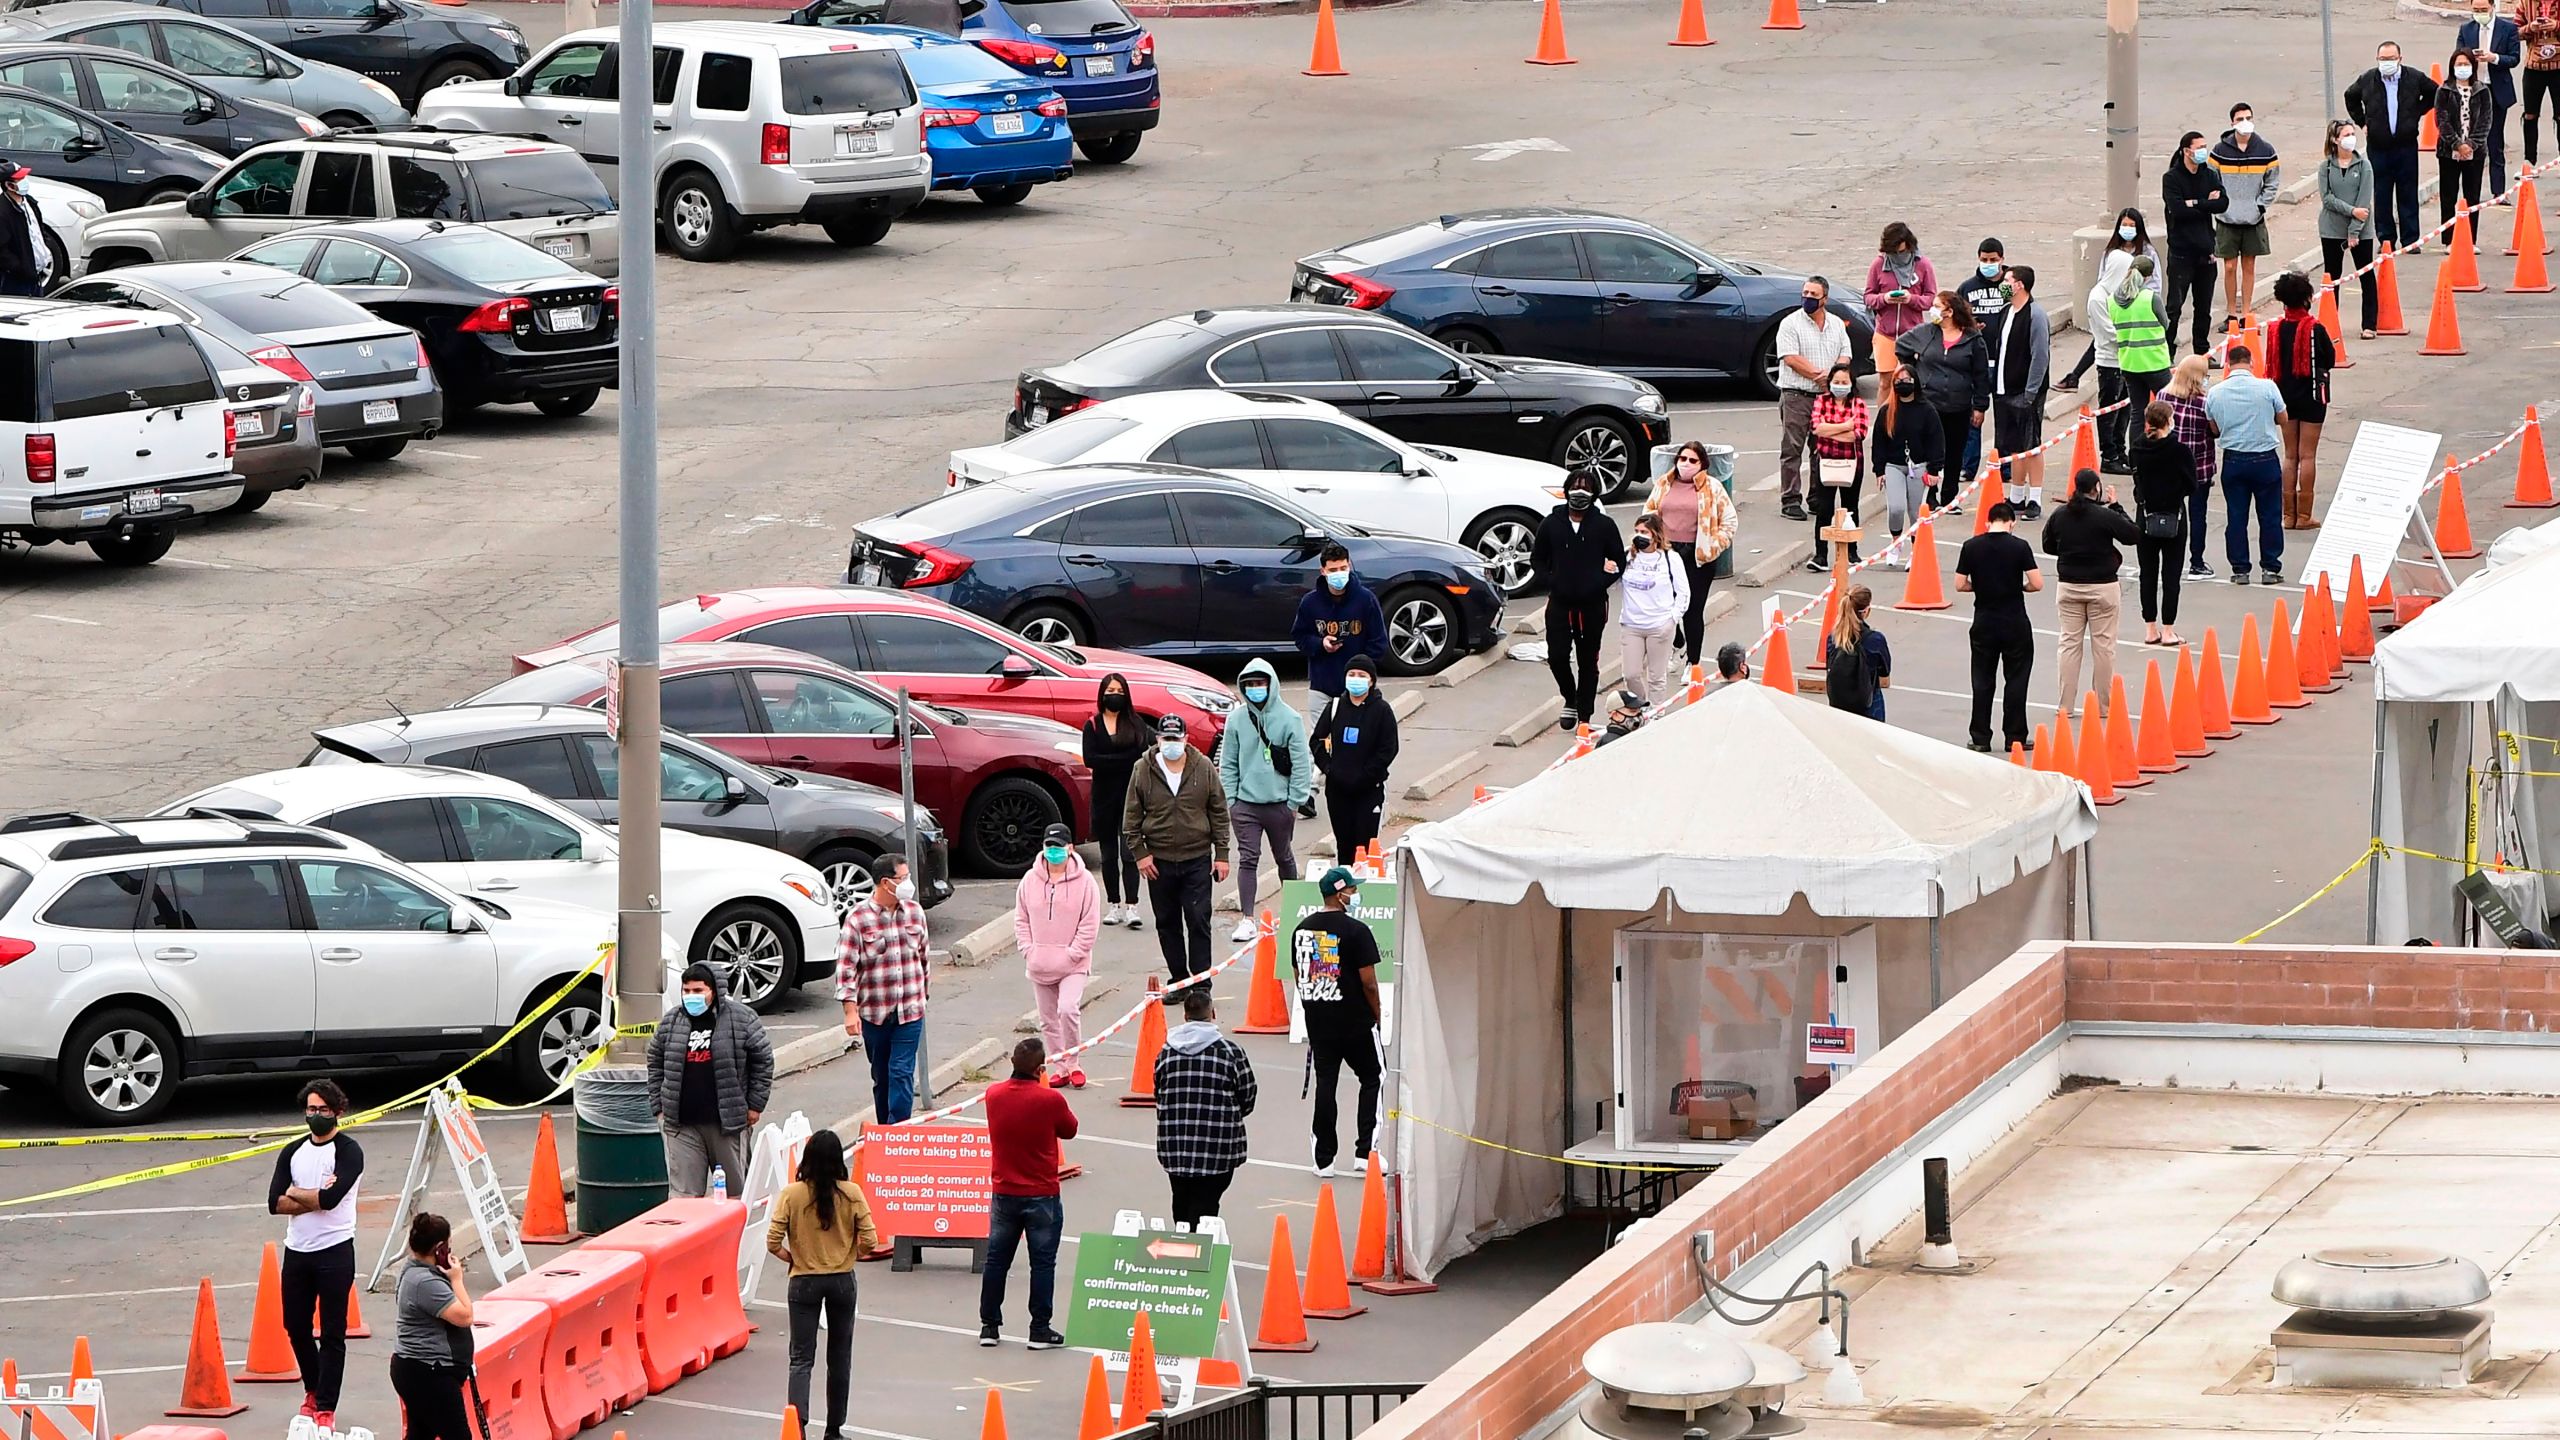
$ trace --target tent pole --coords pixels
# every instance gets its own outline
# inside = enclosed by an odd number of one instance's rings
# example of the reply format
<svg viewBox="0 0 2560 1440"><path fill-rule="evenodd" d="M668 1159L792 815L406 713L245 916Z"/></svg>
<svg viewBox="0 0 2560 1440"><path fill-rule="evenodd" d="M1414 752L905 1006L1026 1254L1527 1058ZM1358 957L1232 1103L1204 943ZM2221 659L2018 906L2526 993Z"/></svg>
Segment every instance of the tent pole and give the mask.
<svg viewBox="0 0 2560 1440"><path fill-rule="evenodd" d="M2381 693L2380 661L2375 661L2375 720L2370 807L2370 837L2380 840L2384 776L2383 771L2386 731L2386 708ZM2365 942L2368 946L2377 944L2380 866L2384 863L2384 857L2377 855L2370 859L2367 868L2367 893Z"/></svg>
<svg viewBox="0 0 2560 1440"><path fill-rule="evenodd" d="M1575 1010L1573 910L1559 909L1559 950L1562 970L1561 985L1563 1078L1559 1154L1569 1151L1575 1143ZM1564 1181L1564 1206L1570 1211L1575 1201L1575 1167L1567 1166Z"/></svg>
<svg viewBox="0 0 2560 1440"><path fill-rule="evenodd" d="M1932 908L1929 924L1929 974L1931 1005L1932 1012L1943 1003L1941 968L1941 919L1943 912L1943 891L1938 882L1931 880Z"/></svg>
<svg viewBox="0 0 2560 1440"><path fill-rule="evenodd" d="M2086 938L2092 941L2098 940L2096 916L2094 870L2094 835L2082 845L2083 910L2085 918Z"/></svg>

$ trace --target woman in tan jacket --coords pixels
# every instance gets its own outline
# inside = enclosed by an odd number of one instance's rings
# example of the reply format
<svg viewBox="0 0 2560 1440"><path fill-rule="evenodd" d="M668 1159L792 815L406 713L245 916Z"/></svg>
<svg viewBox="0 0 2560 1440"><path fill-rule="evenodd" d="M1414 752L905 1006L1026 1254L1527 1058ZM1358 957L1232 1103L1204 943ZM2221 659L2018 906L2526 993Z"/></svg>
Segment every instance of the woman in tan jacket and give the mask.
<svg viewBox="0 0 2560 1440"><path fill-rule="evenodd" d="M1687 666L1699 665L1704 632L1703 611L1711 583L1713 564L1733 544L1738 524L1738 512L1724 489L1710 473L1702 445L1692 440L1679 445L1671 470L1656 479L1644 510L1661 518L1664 541L1684 566L1688 601L1676 635Z"/></svg>
<svg viewBox="0 0 2560 1440"><path fill-rule="evenodd" d="M771 1213L765 1247L789 1266L789 1401L807 1424L820 1313L828 1333L826 1420L823 1430L808 1430L815 1440L841 1440L849 1395L852 1335L856 1311L855 1263L880 1247L879 1235L861 1190L850 1182L841 1138L831 1129L820 1129L807 1141L795 1181L781 1192Z"/></svg>

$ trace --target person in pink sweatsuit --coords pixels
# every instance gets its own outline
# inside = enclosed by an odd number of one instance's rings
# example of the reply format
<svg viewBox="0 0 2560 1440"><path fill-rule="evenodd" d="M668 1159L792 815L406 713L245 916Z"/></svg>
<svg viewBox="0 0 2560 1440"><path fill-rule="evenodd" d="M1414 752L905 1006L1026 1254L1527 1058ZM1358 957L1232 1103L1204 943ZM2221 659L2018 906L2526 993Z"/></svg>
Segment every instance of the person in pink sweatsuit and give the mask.
<svg viewBox="0 0 2560 1440"><path fill-rule="evenodd" d="M1053 1088L1084 1087L1088 1078L1069 1053L1081 1042L1081 1005L1101 916L1101 892L1073 845L1072 831L1061 823L1047 828L1042 856L1020 880L1012 913L1017 944L1025 957L1027 976L1034 985L1049 1062L1048 1084Z"/></svg>

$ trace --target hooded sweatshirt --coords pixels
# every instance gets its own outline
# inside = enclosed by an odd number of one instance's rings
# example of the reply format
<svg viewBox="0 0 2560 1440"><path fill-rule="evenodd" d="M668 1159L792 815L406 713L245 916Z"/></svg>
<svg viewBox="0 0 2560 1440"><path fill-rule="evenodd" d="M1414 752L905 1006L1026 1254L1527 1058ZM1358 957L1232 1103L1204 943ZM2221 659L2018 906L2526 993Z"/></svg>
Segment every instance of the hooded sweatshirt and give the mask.
<svg viewBox="0 0 2560 1440"><path fill-rule="evenodd" d="M1328 705L1310 741L1330 785L1358 789L1383 786L1400 749L1399 725L1393 707L1374 686L1366 698L1355 703L1346 692Z"/></svg>
<svg viewBox="0 0 2560 1440"><path fill-rule="evenodd" d="M1231 1173L1246 1161L1246 1119L1255 1107L1259 1090L1250 1059L1210 1021L1187 1021L1172 1028L1155 1062L1156 1111L1158 1118L1157 1155L1167 1175L1195 1176Z"/></svg>
<svg viewBox="0 0 2560 1440"><path fill-rule="evenodd" d="M2210 165L2222 175L2227 204L2223 213L2215 219L2221 225L2240 227L2256 225L2265 219L2267 208L2275 202L2281 190L2281 168L2276 151L2263 132L2253 135L2246 150L2241 149L2235 130L2224 131L2211 150Z"/></svg>
<svg viewBox="0 0 2560 1440"><path fill-rule="evenodd" d="M1018 883L1013 913L1014 932L1032 982L1053 985L1071 974L1090 973L1092 951L1099 929L1101 896L1079 853L1069 848L1063 876L1052 877L1046 861L1036 861Z"/></svg>
<svg viewBox="0 0 2560 1440"><path fill-rule="evenodd" d="M1341 693L1344 666L1353 654L1364 654L1381 661L1386 653L1386 621L1378 600L1354 572L1343 592L1336 596L1320 573L1298 608L1293 627L1294 642L1307 659L1310 687L1317 692L1329 695ZM1328 652L1322 642L1328 636L1340 642Z"/></svg>
<svg viewBox="0 0 2560 1440"><path fill-rule="evenodd" d="M1236 684L1239 702L1228 714L1217 763L1229 804L1304 804L1312 793L1314 765L1303 716L1280 698L1275 670L1267 661L1256 658L1243 667ZM1245 686L1257 678L1270 687L1266 700L1258 705L1242 698ZM1274 749L1287 757L1287 774L1274 762Z"/></svg>

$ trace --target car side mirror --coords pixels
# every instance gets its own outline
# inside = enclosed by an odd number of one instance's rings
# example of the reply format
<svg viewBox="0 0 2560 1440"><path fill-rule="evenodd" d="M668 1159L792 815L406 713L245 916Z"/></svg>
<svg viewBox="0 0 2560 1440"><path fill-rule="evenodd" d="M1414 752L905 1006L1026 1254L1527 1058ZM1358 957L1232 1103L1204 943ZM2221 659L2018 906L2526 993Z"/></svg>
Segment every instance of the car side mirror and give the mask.
<svg viewBox="0 0 2560 1440"><path fill-rule="evenodd" d="M1454 373L1447 378L1449 395L1456 396L1468 394L1482 383L1483 377L1471 367L1461 364Z"/></svg>
<svg viewBox="0 0 2560 1440"><path fill-rule="evenodd" d="M184 202L185 213L195 217L208 217L213 214L215 199L214 193L208 188L189 193Z"/></svg>
<svg viewBox="0 0 2560 1440"><path fill-rule="evenodd" d="M743 781L736 776L732 775L724 777L724 795L732 802L741 802L748 798L749 792Z"/></svg>
<svg viewBox="0 0 2560 1440"><path fill-rule="evenodd" d="M510 97L521 97L527 93L527 81L521 75L509 75L502 83L503 93Z"/></svg>
<svg viewBox="0 0 2560 1440"><path fill-rule="evenodd" d="M403 12L396 6L388 4L380 4L365 17L365 29L370 30L378 30L403 18Z"/></svg>
<svg viewBox="0 0 2560 1440"><path fill-rule="evenodd" d="M477 917L460 908L447 911L445 929L448 934L468 934L481 932L486 928Z"/></svg>
<svg viewBox="0 0 2560 1440"><path fill-rule="evenodd" d="M1722 272L1706 267L1700 267L1695 273L1693 282L1695 293L1702 294L1715 290L1725 283L1726 278Z"/></svg>
<svg viewBox="0 0 2560 1440"><path fill-rule="evenodd" d="M999 675L1009 682L1020 683L1034 678L1037 672L1029 660L1019 655L1009 653L1000 661Z"/></svg>
<svg viewBox="0 0 2560 1440"><path fill-rule="evenodd" d="M189 125L197 125L205 123L218 117L220 111L210 102L200 102L183 112L181 117L182 123Z"/></svg>
<svg viewBox="0 0 2560 1440"><path fill-rule="evenodd" d="M61 154L66 161L77 161L105 150L107 145L102 138L86 133L82 133L65 142Z"/></svg>

